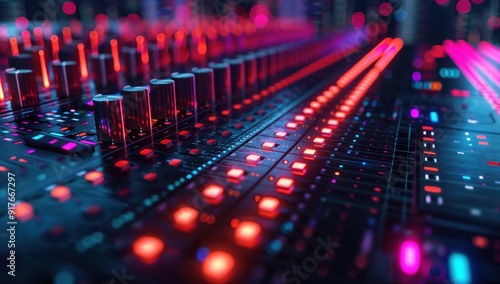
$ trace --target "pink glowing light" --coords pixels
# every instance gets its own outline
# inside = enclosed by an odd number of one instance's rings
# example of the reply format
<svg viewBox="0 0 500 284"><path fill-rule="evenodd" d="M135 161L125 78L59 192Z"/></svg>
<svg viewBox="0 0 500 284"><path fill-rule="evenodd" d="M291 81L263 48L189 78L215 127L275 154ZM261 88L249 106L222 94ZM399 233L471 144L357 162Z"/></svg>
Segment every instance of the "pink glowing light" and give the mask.
<svg viewBox="0 0 500 284"><path fill-rule="evenodd" d="M471 3L467 0L459 0L456 5L456 8L459 13L464 14L468 13L471 9Z"/></svg>
<svg viewBox="0 0 500 284"><path fill-rule="evenodd" d="M355 28L361 28L364 26L365 22L365 14L361 12L356 12L352 15L351 22L352 26Z"/></svg>
<svg viewBox="0 0 500 284"><path fill-rule="evenodd" d="M400 267L404 274L413 275L417 273L420 265L421 258L420 251L419 247L417 243L413 241L404 241L401 247L400 256Z"/></svg>
<svg viewBox="0 0 500 284"><path fill-rule="evenodd" d="M66 143L66 144L62 146L62 148L68 151L76 147L77 145L77 144L73 142L70 142Z"/></svg>
<svg viewBox="0 0 500 284"><path fill-rule="evenodd" d="M393 11L392 5L390 3L386 2L381 4L380 4L378 8L379 14L383 16L389 16Z"/></svg>
<svg viewBox="0 0 500 284"><path fill-rule="evenodd" d="M419 116L419 110L415 108L416 109L412 109L410 113L412 118L418 118Z"/></svg>
<svg viewBox="0 0 500 284"><path fill-rule="evenodd" d="M448 2L448 0L435 0L437 4L442 5L446 5Z"/></svg>

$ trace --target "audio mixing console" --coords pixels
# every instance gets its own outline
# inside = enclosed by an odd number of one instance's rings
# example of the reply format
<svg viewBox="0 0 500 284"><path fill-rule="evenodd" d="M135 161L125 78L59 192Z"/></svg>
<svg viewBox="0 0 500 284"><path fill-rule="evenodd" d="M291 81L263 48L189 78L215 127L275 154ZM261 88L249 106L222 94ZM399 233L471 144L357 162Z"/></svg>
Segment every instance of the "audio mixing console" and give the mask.
<svg viewBox="0 0 500 284"><path fill-rule="evenodd" d="M317 36L310 25L288 23L276 28L226 32L221 25L190 28L156 26L142 35L127 26L120 34L85 29L78 34L67 27L48 35L28 30L9 39L3 61L5 71L1 88L0 167L3 189L0 193L2 283L470 283L492 283L500 281L500 151L499 48L485 41L475 47L464 41L446 40L443 44L419 49L396 37L367 37L357 30ZM426 58L421 71L407 72L414 58Z"/></svg>

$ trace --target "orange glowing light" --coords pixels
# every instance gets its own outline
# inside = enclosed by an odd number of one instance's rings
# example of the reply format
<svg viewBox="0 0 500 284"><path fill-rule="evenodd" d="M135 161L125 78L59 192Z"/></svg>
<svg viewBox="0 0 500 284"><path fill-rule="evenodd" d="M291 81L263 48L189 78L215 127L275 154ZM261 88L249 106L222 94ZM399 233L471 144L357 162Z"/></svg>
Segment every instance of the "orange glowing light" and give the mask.
<svg viewBox="0 0 500 284"><path fill-rule="evenodd" d="M70 189L66 186L62 185L60 185L53 188L50 193L53 198L58 200L60 202L64 202L70 199L71 197L71 193Z"/></svg>
<svg viewBox="0 0 500 284"><path fill-rule="evenodd" d="M50 87L50 83L48 73L45 57L43 49L42 51L41 49L38 53L40 57L41 70L42 74L43 85L45 88L49 88Z"/></svg>
<svg viewBox="0 0 500 284"><path fill-rule="evenodd" d="M83 78L87 78L88 76L88 71L85 53L85 49L83 44L81 43L77 45L79 57L80 65L81 77Z"/></svg>
<svg viewBox="0 0 500 284"><path fill-rule="evenodd" d="M259 156L261 155L251 154L249 155L245 158L246 162L252 165L257 165L261 160L261 156Z"/></svg>
<svg viewBox="0 0 500 284"><path fill-rule="evenodd" d="M223 187L219 186L220 185L212 184L214 185L209 185L204 189L202 193L205 200L210 203L215 204L219 203L221 201L223 197L224 191Z"/></svg>
<svg viewBox="0 0 500 284"><path fill-rule="evenodd" d="M424 190L427 192L434 193L441 193L442 191L443 190L439 187L435 186L430 186L426 185L428 186L424 186Z"/></svg>
<svg viewBox="0 0 500 284"><path fill-rule="evenodd" d="M3 89L3 85L2 80L0 75L0 100L4 100L5 98L4 92Z"/></svg>
<svg viewBox="0 0 500 284"><path fill-rule="evenodd" d="M146 263L151 263L155 261L160 255L163 251L165 247L163 241L158 238L149 236L143 236L134 241L132 250L137 256L142 261Z"/></svg>
<svg viewBox="0 0 500 284"><path fill-rule="evenodd" d="M279 206L280 204L279 199L272 197L264 197L259 201L258 206L259 214L262 216L272 218L276 217L279 212Z"/></svg>
<svg viewBox="0 0 500 284"><path fill-rule="evenodd" d="M95 31L91 31L89 34L91 50L92 55L93 54L98 54L98 43L99 45L98 38L98 33Z"/></svg>
<svg viewBox="0 0 500 284"><path fill-rule="evenodd" d="M85 174L85 180L95 185L101 183L104 179L103 173L98 171L92 171Z"/></svg>
<svg viewBox="0 0 500 284"><path fill-rule="evenodd" d="M17 39L13 37L9 40L11 47L12 56L17 56L19 55L19 51Z"/></svg>
<svg viewBox="0 0 500 284"><path fill-rule="evenodd" d="M238 245L249 248L253 248L257 245L260 240L259 238L262 230L260 225L254 222L248 221L244 221L239 223L235 230L235 241Z"/></svg>
<svg viewBox="0 0 500 284"><path fill-rule="evenodd" d="M304 163L299 162L295 162L291 165L292 171L292 173L300 175L303 175L306 171L306 164Z"/></svg>
<svg viewBox="0 0 500 284"><path fill-rule="evenodd" d="M24 30L22 33L23 43L25 48L31 48L32 44L31 43L31 36L29 31L28 30Z"/></svg>
<svg viewBox="0 0 500 284"><path fill-rule="evenodd" d="M121 67L120 65L120 61L118 49L118 43L116 39L112 39L110 42L112 56L114 65L114 69L116 72L120 71Z"/></svg>
<svg viewBox="0 0 500 284"><path fill-rule="evenodd" d="M428 171L437 172L438 172L438 168L434 167L432 167L424 166L424 170Z"/></svg>
<svg viewBox="0 0 500 284"><path fill-rule="evenodd" d="M23 222L30 220L34 215L34 211L33 207L30 203L26 202L17 202L14 210L16 219L22 222Z"/></svg>
<svg viewBox="0 0 500 284"><path fill-rule="evenodd" d="M281 177L277 180L276 185L276 190L281 193L283 193L290 194L293 190L294 184L294 180L289 178Z"/></svg>
<svg viewBox="0 0 500 284"><path fill-rule="evenodd" d="M196 222L198 215L199 214L197 210L193 208L185 206L183 206L175 211L173 215L175 227L183 231L190 231L196 226Z"/></svg>
<svg viewBox="0 0 500 284"><path fill-rule="evenodd" d="M235 264L234 258L229 254L225 252L221 251L213 251L206 257L202 264L202 272L205 279L210 282L221 283L228 281L234 268Z"/></svg>
<svg viewBox="0 0 500 284"><path fill-rule="evenodd" d="M198 43L197 50L200 55L205 55L207 51L207 47L206 43L200 43L199 45Z"/></svg>
<svg viewBox="0 0 500 284"><path fill-rule="evenodd" d="M477 235L473 237L472 241L474 245L475 246L482 249L487 248L489 242L487 238L483 236Z"/></svg>
<svg viewBox="0 0 500 284"><path fill-rule="evenodd" d="M62 30L63 40L65 44L71 43L72 39L72 35L71 30L69 27L64 27Z"/></svg>
<svg viewBox="0 0 500 284"><path fill-rule="evenodd" d="M234 169L230 169L227 173L227 177L232 180L239 180L243 178L244 176L244 170L236 168L232 168Z"/></svg>
<svg viewBox="0 0 500 284"><path fill-rule="evenodd" d="M52 35L50 38L52 50L52 55L54 60L59 60L58 54L59 50L59 43L58 36L56 35Z"/></svg>

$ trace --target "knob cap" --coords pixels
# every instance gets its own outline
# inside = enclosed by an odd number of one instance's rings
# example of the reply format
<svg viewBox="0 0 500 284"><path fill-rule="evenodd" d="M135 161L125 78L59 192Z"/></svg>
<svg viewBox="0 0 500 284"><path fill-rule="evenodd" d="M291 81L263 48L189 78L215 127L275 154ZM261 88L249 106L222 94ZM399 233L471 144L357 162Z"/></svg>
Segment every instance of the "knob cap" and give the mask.
<svg viewBox="0 0 500 284"><path fill-rule="evenodd" d="M56 93L60 99L68 97L82 94L82 90L80 82L80 77L79 73L78 66L75 61L57 61L53 63L54 76L56 85Z"/></svg>
<svg viewBox="0 0 500 284"><path fill-rule="evenodd" d="M10 93L11 105L13 109L25 108L27 107L34 106L39 104L39 95L36 82L35 75L32 70L20 69L22 70L8 70L6 73L6 79Z"/></svg>
<svg viewBox="0 0 500 284"><path fill-rule="evenodd" d="M239 57L244 60L245 72L245 77L246 93L247 97L251 96L257 92L257 63L255 55L250 54Z"/></svg>
<svg viewBox="0 0 500 284"><path fill-rule="evenodd" d="M216 98L222 100L230 99L231 95L231 83L230 68L228 63L209 63L209 67L213 69L214 73L214 87Z"/></svg>
<svg viewBox="0 0 500 284"><path fill-rule="evenodd" d="M152 115L154 119L170 121L175 121L177 117L175 82L170 79L153 79L149 81L150 85L150 96Z"/></svg>
<svg viewBox="0 0 500 284"><path fill-rule="evenodd" d="M195 75L195 77L197 100L199 106L215 106L215 100L214 77L214 72L212 68L193 68L192 71Z"/></svg>
<svg viewBox="0 0 500 284"><path fill-rule="evenodd" d="M257 65L257 69L258 87L259 91L264 90L268 85L268 66L267 57L265 52L260 51L255 53Z"/></svg>
<svg viewBox="0 0 500 284"><path fill-rule="evenodd" d="M93 99L94 117L95 119L96 131L99 141L108 142L119 142L125 140L126 136L126 132L124 118L124 110L123 97L119 95L108 95L98 94Z"/></svg>
<svg viewBox="0 0 500 284"><path fill-rule="evenodd" d="M32 54L20 54L18 55L9 57L9 67L11 68L20 69L24 69L33 70L34 66L34 60Z"/></svg>
<svg viewBox="0 0 500 284"><path fill-rule="evenodd" d="M195 81L194 74L190 73L180 73L174 72L171 77L175 81L176 97L177 109L188 114L194 112L196 115L197 107L197 99L195 85Z"/></svg>
<svg viewBox="0 0 500 284"><path fill-rule="evenodd" d="M245 68L244 63L242 59L225 59L224 61L230 65L231 81L231 90L232 98L237 100L243 98L245 94Z"/></svg>
<svg viewBox="0 0 500 284"><path fill-rule="evenodd" d="M92 62L93 76L96 89L97 92L102 92L109 93L116 92L118 88L118 75L114 68L114 65L112 57L110 54L101 54L97 55L92 55L91 60Z"/></svg>
<svg viewBox="0 0 500 284"><path fill-rule="evenodd" d="M151 113L151 106L148 91L148 87L142 86L125 86L121 92L123 99L125 108L125 112L124 114L125 118L126 128L132 130L144 130L151 129L152 124Z"/></svg>

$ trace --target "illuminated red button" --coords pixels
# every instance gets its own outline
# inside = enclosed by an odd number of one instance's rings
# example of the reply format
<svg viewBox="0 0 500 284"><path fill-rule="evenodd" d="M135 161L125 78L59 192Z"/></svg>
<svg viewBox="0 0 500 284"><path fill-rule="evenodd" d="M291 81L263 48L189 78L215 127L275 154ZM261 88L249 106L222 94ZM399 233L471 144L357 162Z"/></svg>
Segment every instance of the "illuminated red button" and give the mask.
<svg viewBox="0 0 500 284"><path fill-rule="evenodd" d="M144 149L142 149L139 153L142 157L148 159L154 156L154 151L152 149L146 148Z"/></svg>
<svg viewBox="0 0 500 284"><path fill-rule="evenodd" d="M331 99L335 96L334 93L328 90L323 92L323 96L327 98L327 99Z"/></svg>
<svg viewBox="0 0 500 284"><path fill-rule="evenodd" d="M327 137L331 137L331 136L333 132L334 131L330 128L322 128L321 132L323 136Z"/></svg>
<svg viewBox="0 0 500 284"><path fill-rule="evenodd" d="M303 153L304 154L306 158L313 159L316 157L316 150L314 149L305 149Z"/></svg>
<svg viewBox="0 0 500 284"><path fill-rule="evenodd" d="M180 159L173 159L168 162L169 166L176 167L177 167L181 166L182 162Z"/></svg>
<svg viewBox="0 0 500 284"><path fill-rule="evenodd" d="M428 186L424 186L424 190L427 192L434 193L441 193L442 191L443 190L439 187L435 186L431 186L427 185Z"/></svg>
<svg viewBox="0 0 500 284"><path fill-rule="evenodd" d="M340 108L341 111L344 112L349 112L351 109L351 107L346 105L342 105Z"/></svg>
<svg viewBox="0 0 500 284"><path fill-rule="evenodd" d="M275 137L277 138L284 139L287 135L287 133L282 131L279 131L275 133Z"/></svg>
<svg viewBox="0 0 500 284"><path fill-rule="evenodd" d="M228 130L223 131L221 134L223 137L228 137L232 135L232 132Z"/></svg>
<svg viewBox="0 0 500 284"><path fill-rule="evenodd" d="M229 116L231 112L229 111L231 110L225 110L221 111L221 114L224 116Z"/></svg>
<svg viewBox="0 0 500 284"><path fill-rule="evenodd" d="M315 137L317 138L314 138L313 142L315 146L319 147L323 147L325 143L325 139L320 137Z"/></svg>
<svg viewBox="0 0 500 284"><path fill-rule="evenodd" d="M198 148L194 148L190 150L189 153L191 155L196 156L200 154L201 152Z"/></svg>
<svg viewBox="0 0 500 284"><path fill-rule="evenodd" d="M234 126L235 129L239 130L243 128L244 126L244 125L240 123L236 123Z"/></svg>
<svg viewBox="0 0 500 284"><path fill-rule="evenodd" d="M60 202L64 202L70 199L71 197L71 192L68 186L60 185L59 186L55 186L51 191L51 197L52 197Z"/></svg>
<svg viewBox="0 0 500 284"><path fill-rule="evenodd" d="M208 119L209 122L216 123L218 121L218 117L216 116L210 116Z"/></svg>
<svg viewBox="0 0 500 284"><path fill-rule="evenodd" d="M336 118L345 118L346 116L346 114L342 112L336 112L335 115Z"/></svg>
<svg viewBox="0 0 500 284"><path fill-rule="evenodd" d="M319 103L324 105L325 104L328 102L328 98L324 96L321 96L321 95L317 97L316 100Z"/></svg>
<svg viewBox="0 0 500 284"><path fill-rule="evenodd" d="M260 239L260 235L262 230L260 225L254 222L248 221L244 221L239 223L239 225L235 229L234 237L235 235L235 241L238 245L249 248L253 248L259 243Z"/></svg>
<svg viewBox="0 0 500 284"><path fill-rule="evenodd" d="M487 164L493 166L500 166L500 162L496 161L488 161Z"/></svg>
<svg viewBox="0 0 500 284"><path fill-rule="evenodd" d="M211 139L207 140L207 145L212 146L216 145L217 144L217 140L215 139Z"/></svg>
<svg viewBox="0 0 500 284"><path fill-rule="evenodd" d="M218 204L223 198L224 190L221 186L213 184L214 185L209 185L203 189L202 194L205 200L210 203L214 204Z"/></svg>
<svg viewBox="0 0 500 284"><path fill-rule="evenodd" d="M305 120L305 116L303 115L296 115L295 117L295 121L300 122L304 122Z"/></svg>
<svg viewBox="0 0 500 284"><path fill-rule="evenodd" d="M331 119L329 120L327 121L329 122L327 122L329 126L338 126L338 122L339 123L337 120Z"/></svg>
<svg viewBox="0 0 500 284"><path fill-rule="evenodd" d="M340 89L338 86L331 86L329 89L334 95L339 93Z"/></svg>
<svg viewBox="0 0 500 284"><path fill-rule="evenodd" d="M258 206L258 211L261 216L272 218L276 217L278 213L279 205L280 203L278 199L273 197L264 197L259 201Z"/></svg>
<svg viewBox="0 0 500 284"><path fill-rule="evenodd" d="M174 226L178 229L184 231L191 231L196 226L196 222L198 215L198 211L195 209L187 206L183 206L176 210L173 215L174 221Z"/></svg>
<svg viewBox="0 0 500 284"><path fill-rule="evenodd" d="M202 271L204 279L209 282L220 283L227 282L230 278L233 271L235 265L234 258L229 254L225 252L221 251L213 251L206 257L202 264Z"/></svg>
<svg viewBox="0 0 500 284"><path fill-rule="evenodd" d="M30 220L34 215L34 211L33 207L30 203L26 202L16 202L14 212L16 220L23 222Z"/></svg>
<svg viewBox="0 0 500 284"><path fill-rule="evenodd" d="M286 124L286 127L290 129L295 129L297 128L297 124L293 122L290 122Z"/></svg>
<svg viewBox="0 0 500 284"><path fill-rule="evenodd" d="M178 131L180 132L178 133L181 138L185 139L189 137L190 137L190 132L186 130L180 130L182 131Z"/></svg>
<svg viewBox="0 0 500 284"><path fill-rule="evenodd" d="M261 156L259 156L261 155L251 154L246 157L246 162L253 165L257 165L261 160Z"/></svg>
<svg viewBox="0 0 500 284"><path fill-rule="evenodd" d="M310 107L317 110L321 108L321 104L315 101L314 101L310 103Z"/></svg>
<svg viewBox="0 0 500 284"><path fill-rule="evenodd" d="M193 126L198 130L200 130L204 129L205 125L202 123L197 123Z"/></svg>
<svg viewBox="0 0 500 284"><path fill-rule="evenodd" d="M307 115L311 115L314 114L314 110L311 108L304 108L303 111L303 113Z"/></svg>
<svg viewBox="0 0 500 284"><path fill-rule="evenodd" d="M270 142L265 142L262 144L262 148L265 150L274 150L276 146L276 143Z"/></svg>
<svg viewBox="0 0 500 284"><path fill-rule="evenodd" d="M305 174L306 170L306 164L304 163L298 162L294 162L291 167L292 169L292 173L298 174L301 175Z"/></svg>
<svg viewBox="0 0 500 284"><path fill-rule="evenodd" d="M122 171L125 171L129 169L130 168L130 164L129 161L125 160L120 160L116 162L115 162L114 166Z"/></svg>
<svg viewBox="0 0 500 284"><path fill-rule="evenodd" d="M476 135L476 138L479 139L486 139L486 136L484 135Z"/></svg>
<svg viewBox="0 0 500 284"><path fill-rule="evenodd" d="M144 180L151 182L153 182L157 180L158 176L157 174L153 172L150 172L143 175Z"/></svg>
<svg viewBox="0 0 500 284"><path fill-rule="evenodd" d="M259 115L263 115L267 112L266 111L262 109L258 111L257 114Z"/></svg>
<svg viewBox="0 0 500 284"><path fill-rule="evenodd" d="M161 144L167 147L167 148L173 146L174 144L172 140L170 139L164 139L160 141L160 145Z"/></svg>
<svg viewBox="0 0 500 284"><path fill-rule="evenodd" d="M230 169L227 173L227 177L231 180L237 181L241 180L244 176L244 170L236 168L232 168L234 169Z"/></svg>
<svg viewBox="0 0 500 284"><path fill-rule="evenodd" d="M103 173L98 171L91 171L84 175L86 176L84 177L86 181L91 183L94 185L95 185L99 184L104 181Z"/></svg>
<svg viewBox="0 0 500 284"><path fill-rule="evenodd" d="M281 178L278 179L276 183L276 188L278 192L282 193L289 194L293 191L294 183L293 179L281 177Z"/></svg>
<svg viewBox="0 0 500 284"><path fill-rule="evenodd" d="M255 120L254 116L248 116L246 119L246 121L251 122L255 121Z"/></svg>
<svg viewBox="0 0 500 284"><path fill-rule="evenodd" d="M233 107L233 109L237 111L242 109L243 106L240 104L234 104Z"/></svg>
<svg viewBox="0 0 500 284"><path fill-rule="evenodd" d="M142 261L146 263L151 263L155 261L159 257L163 251L165 247L163 241L158 238L149 236L143 236L134 241L132 250L138 258Z"/></svg>

